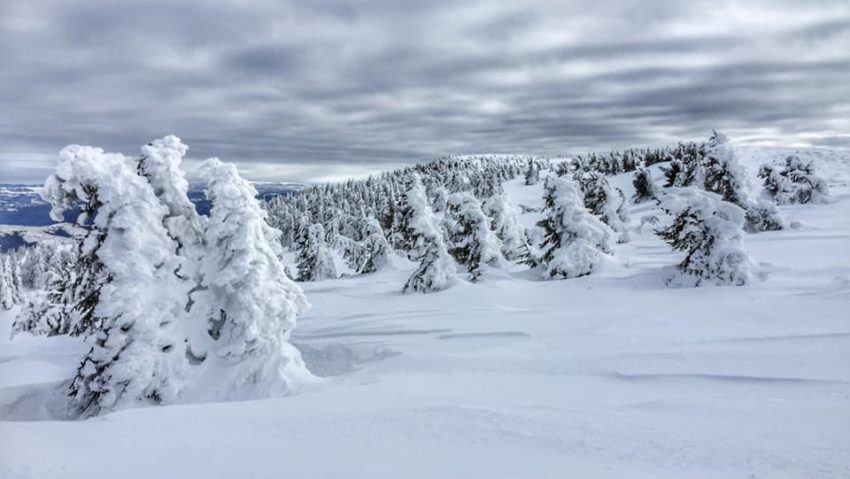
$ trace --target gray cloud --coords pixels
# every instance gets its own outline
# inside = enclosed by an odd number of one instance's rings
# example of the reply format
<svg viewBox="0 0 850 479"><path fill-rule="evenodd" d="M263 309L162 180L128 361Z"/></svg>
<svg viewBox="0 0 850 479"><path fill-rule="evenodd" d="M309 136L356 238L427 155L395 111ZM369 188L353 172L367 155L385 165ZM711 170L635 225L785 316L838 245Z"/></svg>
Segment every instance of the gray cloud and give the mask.
<svg viewBox="0 0 850 479"><path fill-rule="evenodd" d="M235 162L253 179L321 180L339 178L428 159L436 155L487 152L553 154L664 143L704 137L715 126L746 142L850 148L850 5L845 1L655 1L478 2L359 0L229 2L5 0L0 6L0 181L38 181L49 173L57 150L69 143L93 144L130 154L151 138L174 132L189 145L192 160L212 156Z"/></svg>

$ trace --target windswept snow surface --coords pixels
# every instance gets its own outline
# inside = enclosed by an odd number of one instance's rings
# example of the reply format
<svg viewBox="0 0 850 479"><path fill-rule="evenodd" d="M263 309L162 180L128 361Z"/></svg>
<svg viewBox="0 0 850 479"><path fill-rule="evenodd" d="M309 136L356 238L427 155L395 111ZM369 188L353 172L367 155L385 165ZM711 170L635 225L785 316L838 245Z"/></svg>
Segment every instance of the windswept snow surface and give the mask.
<svg viewBox="0 0 850 479"><path fill-rule="evenodd" d="M476 285L460 282L446 291L404 296L400 291L414 264L355 278L302 284L314 309L300 318L293 340L319 381L287 398L126 410L85 421L69 422L50 420L44 403L50 391L72 375L83 346L70 338L7 338L13 310L0 318L0 477L7 478L428 478L845 478L850 477L850 156L809 151L832 190L831 204L780 206L787 230L745 236L746 245L756 264L757 279L745 287L666 288L663 269L680 258L651 233L649 224L627 244L615 246L616 258L589 277L541 282L529 273L489 270ZM540 207L542 184L525 188L520 178L506 186L514 204ZM751 177L761 162L784 155L755 150L738 152ZM633 227L654 210L650 202L632 207ZM613 179L630 196L631 174ZM530 212L520 217L527 226L538 219Z"/></svg>

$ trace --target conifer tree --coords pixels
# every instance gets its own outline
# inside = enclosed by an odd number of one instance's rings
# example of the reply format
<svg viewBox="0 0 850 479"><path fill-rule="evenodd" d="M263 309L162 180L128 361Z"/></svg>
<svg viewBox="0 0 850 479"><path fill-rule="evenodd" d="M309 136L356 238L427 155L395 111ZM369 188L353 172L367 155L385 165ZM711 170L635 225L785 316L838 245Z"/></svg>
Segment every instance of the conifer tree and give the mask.
<svg viewBox="0 0 850 479"><path fill-rule="evenodd" d="M432 210L428 203L417 174L413 174L409 180L410 186L404 197L406 210L405 218L408 235L404 240L412 259L419 261L419 266L409 278L403 289L404 293L420 292L424 293L442 290L450 286L455 275L455 264L447 249L442 231Z"/></svg>
<svg viewBox="0 0 850 479"><path fill-rule="evenodd" d="M491 230L489 219L484 213L478 200L470 192L459 192L451 195L448 199L448 207L447 211L451 219L450 226L448 232L451 254L459 263L465 265L470 275L470 280L474 282L480 278L483 266L499 267L501 260L501 242Z"/></svg>
<svg viewBox="0 0 850 479"><path fill-rule="evenodd" d="M489 197L483 204L483 208L490 218L492 228L501 243L501 252L506 259L513 261L521 260L527 252L528 248L526 241L524 229L520 224L515 207L506 193L500 193Z"/></svg>
<svg viewBox="0 0 850 479"><path fill-rule="evenodd" d="M635 204L656 198L655 188L650 171L645 168L638 168L635 172L632 183L635 190L632 200Z"/></svg>
<svg viewBox="0 0 850 479"><path fill-rule="evenodd" d="M318 224L305 225L297 245L298 281L315 281L338 277L334 261L325 239L326 235L323 225Z"/></svg>
<svg viewBox="0 0 850 479"><path fill-rule="evenodd" d="M715 130L709 140L706 156L703 161L705 170L704 187L706 191L720 195L724 200L744 208L747 199L746 184L746 176L744 170L738 163L728 139L725 135Z"/></svg>
<svg viewBox="0 0 850 479"><path fill-rule="evenodd" d="M14 291L15 283L12 277L11 258L7 258L6 255L0 254L0 306L5 310L10 310L16 303L17 293Z"/></svg>
<svg viewBox="0 0 850 479"><path fill-rule="evenodd" d="M525 185L529 186L534 185L538 183L540 179L540 174L538 166L533 159L528 159L528 166L524 176L525 180Z"/></svg>
<svg viewBox="0 0 850 479"><path fill-rule="evenodd" d="M368 217L365 224L364 253L365 257L358 269L358 273L370 273L378 271L386 265L389 261L389 257L392 253L391 248L385 237L379 222L373 217Z"/></svg>
<svg viewBox="0 0 850 479"><path fill-rule="evenodd" d="M239 175L234 165L223 163L216 158L205 161L201 166L201 177L206 186L205 196L213 204L203 232L207 249L200 268L204 289L198 310L202 318L206 318L209 339L200 373L190 396L218 399L242 399L289 393L299 378L308 374L297 350L288 343L297 315L309 307L301 289L287 277L280 259L279 231L268 226L265 213L256 198L256 189Z"/></svg>
<svg viewBox="0 0 850 479"><path fill-rule="evenodd" d="M823 203L828 201L829 195L826 181L816 175L812 162L805 163L797 157L792 155L786 158L784 168L780 169L768 164L764 164L760 168L758 176L763 179L764 192L767 197L777 204L802 204L811 202Z"/></svg>
<svg viewBox="0 0 850 479"><path fill-rule="evenodd" d="M155 404L172 401L179 395L185 357L175 348L173 328L182 311L183 299L172 294L178 282L175 272L179 263L175 253L176 245L162 225L167 211L159 202L150 185L133 171L130 161L121 155L104 153L101 149L72 145L62 150L56 173L47 179L42 195L52 206L51 216L59 222L65 209L81 200L86 206L79 221L90 226L89 233L80 245L81 259L98 265L87 269L100 273L77 281L75 295L86 300L75 307L83 309L89 321L86 340L90 348L82 361L70 386L68 411L71 416L89 416L117 408L143 404Z"/></svg>
<svg viewBox="0 0 850 479"><path fill-rule="evenodd" d="M624 194L619 189L615 191L605 177L595 172L589 172L581 175L580 184L584 197L583 201L586 208L617 233L617 243L625 243L629 241L630 237L627 225L629 221L627 206Z"/></svg>
<svg viewBox="0 0 850 479"><path fill-rule="evenodd" d="M57 250L54 262L49 265L47 273L48 279L45 289L34 292L13 324L13 333L26 332L35 335L45 335L50 336L66 334L70 333L73 319L72 312L74 305L73 289L74 279L74 267L75 257L64 250Z"/></svg>
<svg viewBox="0 0 850 479"><path fill-rule="evenodd" d="M598 265L603 255L610 254L612 250L611 243L613 233L610 228L595 217L584 207L581 193L576 183L564 177L548 177L545 187L544 202L544 218L537 224L545 233L538 262L545 268L542 275L545 279L581 277L590 274Z"/></svg>
<svg viewBox="0 0 850 479"><path fill-rule="evenodd" d="M708 283L723 285L744 285L750 281L751 271L751 262L743 246L743 229L746 212L740 207L722 199L719 195L692 188L670 188L662 198L661 207L674 218L669 226L656 231L657 235L677 250L685 253L685 257L676 267L676 273L667 278L667 285L689 285L698 286Z"/></svg>

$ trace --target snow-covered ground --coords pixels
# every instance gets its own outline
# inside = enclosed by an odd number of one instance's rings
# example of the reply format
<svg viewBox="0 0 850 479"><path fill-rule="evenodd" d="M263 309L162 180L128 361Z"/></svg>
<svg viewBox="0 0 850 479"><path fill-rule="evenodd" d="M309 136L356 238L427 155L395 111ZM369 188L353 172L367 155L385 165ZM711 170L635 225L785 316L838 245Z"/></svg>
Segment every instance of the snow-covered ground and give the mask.
<svg viewBox="0 0 850 479"><path fill-rule="evenodd" d="M850 472L850 155L831 152L805 152L828 180L834 200L831 204L780 207L788 229L746 236L747 246L759 269L759 279L748 287L665 288L661 269L677 262L677 256L646 227L629 244L617 246L616 261L590 277L559 281L538 281L521 272L489 272L480 284L461 284L441 293L401 296L400 291L413 266L354 278L302 284L314 309L301 317L293 339L319 380L287 398L127 410L84 421L50 421L44 403L50 391L72 375L83 346L72 338L7 338L14 310L0 316L0 462L0 478L280 478L450 478L847 478ZM540 206L541 186L526 188L517 180L507 186L515 205ZM771 150L744 150L743 163L753 175L761 161L783 155ZM631 208L634 227L653 207L644 204ZM630 190L630 174L615 181ZM522 216L527 225L535 220L533 213Z"/></svg>

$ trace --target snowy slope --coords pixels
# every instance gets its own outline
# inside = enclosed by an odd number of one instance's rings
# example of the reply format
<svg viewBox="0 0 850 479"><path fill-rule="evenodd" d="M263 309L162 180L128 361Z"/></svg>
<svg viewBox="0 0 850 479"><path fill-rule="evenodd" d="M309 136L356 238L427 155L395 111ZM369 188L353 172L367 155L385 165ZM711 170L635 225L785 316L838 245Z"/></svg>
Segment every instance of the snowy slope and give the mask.
<svg viewBox="0 0 850 479"><path fill-rule="evenodd" d="M47 392L73 373L81 344L66 338L7 338L11 314L0 316L0 467L2 478L303 477L442 478L846 478L850 473L850 159L845 153L809 152L828 181L835 201L830 204L780 207L789 229L746 237L762 280L745 287L670 289L663 286L661 268L675 263L678 257L646 229L616 251L617 260L590 277L561 281L537 281L519 272L489 272L480 285L462 284L441 293L402 296L399 292L412 267L359 277L302 284L314 309L300 319L293 339L321 381L292 397L269 400L126 410L83 422L48 421L42 404ZM541 186L525 187L517 180L506 186L515 205L540 206ZM743 163L753 175L761 161L782 157L764 150L741 151ZM653 208L645 203L632 208L633 226ZM630 188L631 175L622 175L614 183ZM531 212L521 217L528 226L537 220Z"/></svg>

